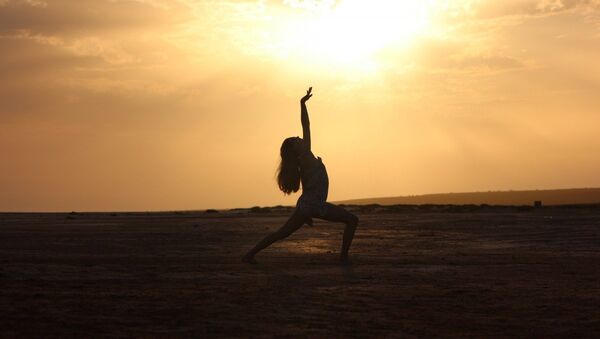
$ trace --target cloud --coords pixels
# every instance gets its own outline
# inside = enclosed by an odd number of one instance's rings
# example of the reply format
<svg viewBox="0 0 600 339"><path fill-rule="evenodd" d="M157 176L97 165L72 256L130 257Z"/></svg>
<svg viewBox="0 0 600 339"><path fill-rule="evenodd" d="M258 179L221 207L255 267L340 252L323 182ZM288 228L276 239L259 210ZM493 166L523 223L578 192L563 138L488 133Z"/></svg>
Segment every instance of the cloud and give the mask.
<svg viewBox="0 0 600 339"><path fill-rule="evenodd" d="M483 36L508 27L518 26L531 19L562 15L563 14L576 15L586 20L597 22L600 11L600 1L596 0L504 0L500 1L492 0L473 0L455 1L450 0L440 2L434 18L444 27L444 31L456 34L470 34L474 36Z"/></svg>
<svg viewBox="0 0 600 339"><path fill-rule="evenodd" d="M26 5L34 7L47 7L47 2L39 0L0 0L0 7L11 5Z"/></svg>
<svg viewBox="0 0 600 339"><path fill-rule="evenodd" d="M283 0L283 5L288 5L294 8L297 8L309 10L318 10L329 9L333 7L339 1L333 0Z"/></svg>
<svg viewBox="0 0 600 339"><path fill-rule="evenodd" d="M519 61L517 58L505 55L501 52L489 47L474 46L469 43L457 41L443 41L431 39L421 44L417 52L419 60L418 65L432 71L500 71L519 68L524 66L523 62Z"/></svg>
<svg viewBox="0 0 600 339"><path fill-rule="evenodd" d="M82 0L78 1L62 0L55 0L47 2L29 0L31 1L5 1L0 8L0 32L4 33L12 31L26 30L35 34L50 35L73 36L111 31L121 33L128 29L154 29L177 23L189 18L186 10L187 6L175 1L162 2L165 6L157 6L155 2L133 1Z"/></svg>

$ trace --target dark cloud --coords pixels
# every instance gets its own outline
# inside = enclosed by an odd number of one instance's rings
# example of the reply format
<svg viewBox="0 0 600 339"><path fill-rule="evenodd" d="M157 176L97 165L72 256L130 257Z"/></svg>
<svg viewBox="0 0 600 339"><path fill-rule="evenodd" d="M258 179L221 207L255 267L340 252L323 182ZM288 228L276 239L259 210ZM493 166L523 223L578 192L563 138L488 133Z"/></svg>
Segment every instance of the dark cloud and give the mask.
<svg viewBox="0 0 600 339"><path fill-rule="evenodd" d="M18 1L9 1L0 6L0 31L4 35L8 32L22 30L27 30L34 34L72 36L109 31L121 31L125 29L142 28L146 29L170 25L184 20L189 17L189 12L185 6L179 2L169 1L164 8L139 1L80 0L76 1L68 0L53 0L41 5L34 5L30 2Z"/></svg>
<svg viewBox="0 0 600 339"><path fill-rule="evenodd" d="M101 57L87 56L78 56L67 50L56 46L51 43L47 42L46 43L27 38L15 38L0 39L0 50L2 50L2 57L0 57L0 73L4 76L3 86L10 82L20 82L34 80L47 80L47 78L54 76L59 76L63 71L75 69L79 67L91 67L102 63Z"/></svg>

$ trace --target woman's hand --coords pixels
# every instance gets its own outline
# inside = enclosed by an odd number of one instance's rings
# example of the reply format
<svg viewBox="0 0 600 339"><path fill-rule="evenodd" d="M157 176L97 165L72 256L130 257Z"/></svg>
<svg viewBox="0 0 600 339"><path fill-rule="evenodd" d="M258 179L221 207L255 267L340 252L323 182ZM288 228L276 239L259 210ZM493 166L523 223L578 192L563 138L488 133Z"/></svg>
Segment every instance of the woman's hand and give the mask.
<svg viewBox="0 0 600 339"><path fill-rule="evenodd" d="M301 99L301 103L303 104L307 101L312 97L312 87L311 87L307 90L307 94L303 97Z"/></svg>

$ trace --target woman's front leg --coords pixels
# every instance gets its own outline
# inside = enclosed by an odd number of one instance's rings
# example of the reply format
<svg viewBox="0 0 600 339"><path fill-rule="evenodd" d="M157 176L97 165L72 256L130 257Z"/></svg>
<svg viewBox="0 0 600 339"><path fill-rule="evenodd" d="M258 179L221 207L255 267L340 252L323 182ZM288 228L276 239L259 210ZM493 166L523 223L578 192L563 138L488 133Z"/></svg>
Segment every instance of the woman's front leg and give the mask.
<svg viewBox="0 0 600 339"><path fill-rule="evenodd" d="M342 222L345 224L345 227L341 249L340 258L342 262L346 263L348 260L348 255L349 249L353 240L354 236L358 223L358 217L351 213L340 207L330 203L326 203L325 213L321 218L329 221Z"/></svg>

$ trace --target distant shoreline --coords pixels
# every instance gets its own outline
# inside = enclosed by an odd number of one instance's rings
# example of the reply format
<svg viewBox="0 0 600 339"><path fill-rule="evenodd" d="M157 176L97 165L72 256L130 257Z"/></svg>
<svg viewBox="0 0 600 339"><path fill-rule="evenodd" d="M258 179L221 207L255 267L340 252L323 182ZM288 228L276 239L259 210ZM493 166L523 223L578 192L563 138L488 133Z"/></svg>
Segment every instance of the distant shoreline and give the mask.
<svg viewBox="0 0 600 339"><path fill-rule="evenodd" d="M480 206L485 207L502 206L506 207L533 206L537 200L541 202L541 206L573 206L600 205L600 188L573 188L571 189L528 190L446 193L441 193L405 196L364 198L333 201L333 203L341 205L353 205L357 206L370 205L406 207L407 206L422 206L424 210L428 205L439 206ZM66 214L70 213L111 214L166 214L225 213L248 212L252 213L287 212L293 210L293 205L278 205L274 206L259 206L235 208L216 208L169 210L79 210L49 211L38 210L26 211L6 211L0 210L0 214Z"/></svg>
<svg viewBox="0 0 600 339"><path fill-rule="evenodd" d="M589 204L600 203L600 188L577 188L572 189L531 190L511 191L468 192L454 193L445 193L429 194L408 196L386 197L366 198L337 201L334 203L343 204L364 205L368 204L391 205L419 205L426 204L449 205L485 204L492 205L533 205L535 201L539 201L544 205L566 205Z"/></svg>

